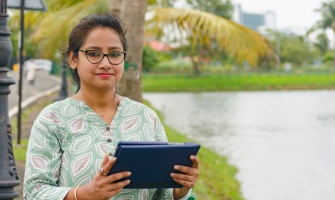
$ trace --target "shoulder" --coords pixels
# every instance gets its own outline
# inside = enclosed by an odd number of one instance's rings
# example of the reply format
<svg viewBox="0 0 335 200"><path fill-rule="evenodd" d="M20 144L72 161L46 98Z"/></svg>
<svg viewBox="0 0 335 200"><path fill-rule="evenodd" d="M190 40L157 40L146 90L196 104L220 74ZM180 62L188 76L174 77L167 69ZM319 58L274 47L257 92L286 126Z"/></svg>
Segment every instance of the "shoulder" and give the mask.
<svg viewBox="0 0 335 200"><path fill-rule="evenodd" d="M67 99L55 102L52 103L46 106L40 113L37 118L37 120L52 122L56 124L58 124L62 123L63 119L63 118L67 116L66 112L70 112L68 111L72 110L68 108L71 107L67 97Z"/></svg>
<svg viewBox="0 0 335 200"><path fill-rule="evenodd" d="M124 98L120 103L120 105L124 107L124 108L128 108L128 109L130 108L140 110L143 112L150 112L155 114L156 115L157 115L155 111L151 108L144 104L130 99L126 97L124 97Z"/></svg>

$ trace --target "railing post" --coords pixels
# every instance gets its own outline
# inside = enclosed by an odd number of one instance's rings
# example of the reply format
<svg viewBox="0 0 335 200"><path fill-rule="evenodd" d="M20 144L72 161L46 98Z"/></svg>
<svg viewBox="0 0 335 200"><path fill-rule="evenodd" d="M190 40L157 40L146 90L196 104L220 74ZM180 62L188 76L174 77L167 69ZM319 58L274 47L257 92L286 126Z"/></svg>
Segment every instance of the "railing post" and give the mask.
<svg viewBox="0 0 335 200"><path fill-rule="evenodd" d="M7 76L8 71L7 66L10 60L12 52L12 45L9 37L11 34L8 28L7 23L7 19L9 16L7 13L7 0L0 0L0 200L11 200L19 196L18 192L14 191L14 187L19 185L20 183L17 172L13 153L11 132L11 128L8 115L8 95L10 94L10 90L9 86L15 83L14 79Z"/></svg>
<svg viewBox="0 0 335 200"><path fill-rule="evenodd" d="M66 67L64 64L62 67L62 79L61 88L59 94L59 96L53 100L54 102L57 101L63 100L67 98L68 97L67 86L67 78Z"/></svg>

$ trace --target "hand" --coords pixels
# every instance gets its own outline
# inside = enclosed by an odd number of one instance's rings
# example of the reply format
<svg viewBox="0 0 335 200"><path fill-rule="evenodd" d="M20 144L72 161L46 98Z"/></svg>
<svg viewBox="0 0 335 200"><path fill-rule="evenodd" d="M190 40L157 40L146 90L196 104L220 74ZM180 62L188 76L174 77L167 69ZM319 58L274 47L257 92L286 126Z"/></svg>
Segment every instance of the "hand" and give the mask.
<svg viewBox="0 0 335 200"><path fill-rule="evenodd" d="M81 190L85 190L85 192L81 193L77 192L78 199L91 199L100 200L108 199L114 196L122 191L123 187L129 184L130 182L129 180L125 180L120 182L114 183L116 181L126 177L128 177L132 174L129 172L121 172L117 173L107 176L108 173L114 164L116 160L116 158L111 159L110 161L108 155L105 155L101 165L102 170L103 168L103 173L97 173L94 178L88 185L82 186ZM78 197L81 196L83 197Z"/></svg>
<svg viewBox="0 0 335 200"><path fill-rule="evenodd" d="M195 186L197 179L199 176L199 161L197 157L193 155L189 157L192 162L192 167L180 166L178 165L174 166L174 169L183 173L171 173L171 177L172 177L174 181L182 185L182 187L180 188L174 188L173 193L174 199L179 199L186 195L189 190Z"/></svg>

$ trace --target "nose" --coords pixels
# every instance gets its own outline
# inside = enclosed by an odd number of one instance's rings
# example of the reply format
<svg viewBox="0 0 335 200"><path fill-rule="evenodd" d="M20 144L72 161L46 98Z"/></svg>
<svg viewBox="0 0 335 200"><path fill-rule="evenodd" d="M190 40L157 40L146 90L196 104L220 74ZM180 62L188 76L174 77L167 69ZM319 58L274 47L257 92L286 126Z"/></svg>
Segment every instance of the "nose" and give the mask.
<svg viewBox="0 0 335 200"><path fill-rule="evenodd" d="M100 69L101 68L105 68L110 69L111 67L111 65L108 59L108 56L106 55L104 55L100 63L99 64Z"/></svg>

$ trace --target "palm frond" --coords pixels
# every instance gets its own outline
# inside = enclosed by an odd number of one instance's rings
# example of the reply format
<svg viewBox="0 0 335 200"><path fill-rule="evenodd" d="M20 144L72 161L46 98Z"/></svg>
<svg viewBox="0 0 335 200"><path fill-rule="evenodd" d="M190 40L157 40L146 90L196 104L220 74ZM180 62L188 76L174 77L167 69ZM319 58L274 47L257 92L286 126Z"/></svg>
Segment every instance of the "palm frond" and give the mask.
<svg viewBox="0 0 335 200"><path fill-rule="evenodd" d="M156 24L155 30L160 31L164 30L164 27L169 26L173 27L180 32L185 32L194 38L198 38L197 42L202 41L200 42L206 43L209 41L207 37L210 37L215 39L221 47L231 54L234 55L237 60L241 62L248 61L249 65L256 66L260 58L265 58L275 60L276 57L268 42L258 33L248 28L219 16L198 10L188 9L166 8L152 8L153 15L149 22L150 23L152 22Z"/></svg>
<svg viewBox="0 0 335 200"><path fill-rule="evenodd" d="M67 7L55 12L51 12L40 21L39 26L34 33L31 38L33 42L42 42L45 49L44 53L46 57L53 58L60 44L61 43L65 43L68 36L73 27L78 23L81 18L89 14L108 12L108 5L106 0L99 0L93 1L82 1L69 7Z"/></svg>

